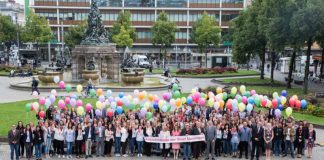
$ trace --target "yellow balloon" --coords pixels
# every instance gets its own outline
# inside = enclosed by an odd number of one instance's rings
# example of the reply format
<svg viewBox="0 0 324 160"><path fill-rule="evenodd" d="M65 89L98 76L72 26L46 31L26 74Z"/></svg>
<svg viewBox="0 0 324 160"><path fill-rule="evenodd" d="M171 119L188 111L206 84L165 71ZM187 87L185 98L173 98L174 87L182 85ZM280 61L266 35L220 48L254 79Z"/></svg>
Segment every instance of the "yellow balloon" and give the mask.
<svg viewBox="0 0 324 160"><path fill-rule="evenodd" d="M102 102L98 101L96 103L96 108L100 110L101 110L103 105Z"/></svg>
<svg viewBox="0 0 324 160"><path fill-rule="evenodd" d="M77 85L76 89L78 93L81 93L83 89L82 85L78 84L80 85Z"/></svg>
<svg viewBox="0 0 324 160"><path fill-rule="evenodd" d="M180 107L182 104L180 99L178 99L180 98L176 99L175 104L177 107Z"/></svg>
<svg viewBox="0 0 324 160"><path fill-rule="evenodd" d="M222 88L218 87L217 86L216 93L218 94L222 93Z"/></svg>
<svg viewBox="0 0 324 160"><path fill-rule="evenodd" d="M97 88L97 96L101 96L103 94L103 90L99 88L98 90Z"/></svg>
<svg viewBox="0 0 324 160"><path fill-rule="evenodd" d="M164 105L164 101L163 100L159 100L158 105L160 107L162 107Z"/></svg>
<svg viewBox="0 0 324 160"><path fill-rule="evenodd" d="M292 108L291 107L287 107L285 111L287 116L289 117L292 113Z"/></svg>
<svg viewBox="0 0 324 160"><path fill-rule="evenodd" d="M213 107L214 103L214 100L213 99L209 99L208 101L208 105L209 107Z"/></svg>
<svg viewBox="0 0 324 160"><path fill-rule="evenodd" d="M243 112L244 111L246 106L245 105L245 104L241 102L241 103L238 104L238 108L240 112Z"/></svg>
<svg viewBox="0 0 324 160"><path fill-rule="evenodd" d="M193 94L197 92L196 89L192 89L191 92Z"/></svg>
<svg viewBox="0 0 324 160"><path fill-rule="evenodd" d="M284 105L286 104L287 100L287 98L283 96L281 98L281 104Z"/></svg>
<svg viewBox="0 0 324 160"><path fill-rule="evenodd" d="M225 102L222 100L219 101L219 102L221 109L223 109Z"/></svg>
<svg viewBox="0 0 324 160"><path fill-rule="evenodd" d="M246 87L243 85L241 85L240 88L240 93L242 94L246 92Z"/></svg>
<svg viewBox="0 0 324 160"><path fill-rule="evenodd" d="M181 99L182 104L186 103L186 99L187 98L183 97Z"/></svg>
<svg viewBox="0 0 324 160"><path fill-rule="evenodd" d="M297 95L293 95L292 98L296 100L298 100L298 96Z"/></svg>
<svg viewBox="0 0 324 160"><path fill-rule="evenodd" d="M82 107L78 107L77 110L77 114L80 116L82 116L84 112L84 108Z"/></svg>
<svg viewBox="0 0 324 160"><path fill-rule="evenodd" d="M232 87L231 92L231 94L236 94L237 92L237 88L236 87Z"/></svg>

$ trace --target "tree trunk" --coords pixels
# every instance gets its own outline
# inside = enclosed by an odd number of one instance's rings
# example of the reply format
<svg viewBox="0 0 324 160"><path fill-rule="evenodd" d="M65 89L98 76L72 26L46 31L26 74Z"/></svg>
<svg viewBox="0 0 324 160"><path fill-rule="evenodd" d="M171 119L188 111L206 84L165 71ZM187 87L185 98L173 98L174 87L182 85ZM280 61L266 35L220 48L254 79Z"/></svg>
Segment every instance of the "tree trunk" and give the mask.
<svg viewBox="0 0 324 160"><path fill-rule="evenodd" d="M276 54L273 50L271 53L271 83L274 83L274 72L276 61L275 63Z"/></svg>
<svg viewBox="0 0 324 160"><path fill-rule="evenodd" d="M261 57L261 69L260 67L261 72L260 79L264 79L264 74L265 60L266 47L264 45L262 52L260 59Z"/></svg>
<svg viewBox="0 0 324 160"><path fill-rule="evenodd" d="M166 64L165 63L165 59L167 52L165 45L163 48L164 48L163 59L163 68L165 68Z"/></svg>
<svg viewBox="0 0 324 160"><path fill-rule="evenodd" d="M160 68L161 63L161 59L162 49L162 45L160 48L160 51L158 55L158 59L159 63L158 68Z"/></svg>
<svg viewBox="0 0 324 160"><path fill-rule="evenodd" d="M247 54L247 68L248 72L250 70L249 61L250 63L250 58L251 54Z"/></svg>
<svg viewBox="0 0 324 160"><path fill-rule="evenodd" d="M322 49L321 62L320 75L320 80L322 80L324 67L324 46Z"/></svg>
<svg viewBox="0 0 324 160"><path fill-rule="evenodd" d="M205 66L207 69L207 50L205 53Z"/></svg>
<svg viewBox="0 0 324 160"><path fill-rule="evenodd" d="M290 60L289 69L287 84L287 89L290 89L291 87L292 78L292 74L294 66L296 55L296 50L294 47L293 53Z"/></svg>
<svg viewBox="0 0 324 160"><path fill-rule="evenodd" d="M308 79L309 73L310 57L311 51L312 41L312 37L309 37L308 41L307 42L308 47L307 52L306 64L305 69L304 77L304 81L303 85L304 84L303 88L304 94L307 94L308 90L308 81L309 77Z"/></svg>

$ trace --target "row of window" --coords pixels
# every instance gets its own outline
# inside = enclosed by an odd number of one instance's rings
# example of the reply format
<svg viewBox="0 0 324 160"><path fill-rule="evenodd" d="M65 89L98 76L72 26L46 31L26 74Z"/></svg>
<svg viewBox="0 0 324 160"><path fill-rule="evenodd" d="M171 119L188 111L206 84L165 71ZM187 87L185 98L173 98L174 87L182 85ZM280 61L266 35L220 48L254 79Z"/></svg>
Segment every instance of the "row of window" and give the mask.
<svg viewBox="0 0 324 160"><path fill-rule="evenodd" d="M157 7L176 7L183 8L187 7L187 0L156 0L156 3ZM155 7L155 0L124 0L124 6L127 7ZM107 7L122 7L123 1L121 0L98 0L98 6ZM190 5L191 4L219 4L221 0L189 0ZM222 0L223 5L224 4L228 3L235 4L243 4L243 0ZM60 2L90 2L90 0L57 0ZM56 0L35 0L35 2L56 2Z"/></svg>
<svg viewBox="0 0 324 160"><path fill-rule="evenodd" d="M88 15L88 13L77 13L79 12L72 13L64 12L60 12L58 17L62 20L83 20L87 19ZM132 13L131 17L131 21L136 21L151 22L155 21L155 16L154 14L150 14ZM167 15L169 19L174 22L186 22L187 20L187 15L185 14L175 14L171 13ZM118 16L118 13L102 13L102 20L107 21L116 21ZM45 18L51 20L56 20L57 14L55 13L42 13L38 12L37 15ZM237 14L223 14L222 16L222 20L225 21L229 21L233 19L239 15ZM198 19L202 17L202 14L190 14L189 16L189 20L190 22L194 22L198 20ZM217 22L219 21L219 14L209 14L209 16L214 17Z"/></svg>
<svg viewBox="0 0 324 160"><path fill-rule="evenodd" d="M137 38L140 39L151 39L152 37L152 32L148 31L140 31L142 32L137 32ZM176 39L187 39L187 32L176 32Z"/></svg>

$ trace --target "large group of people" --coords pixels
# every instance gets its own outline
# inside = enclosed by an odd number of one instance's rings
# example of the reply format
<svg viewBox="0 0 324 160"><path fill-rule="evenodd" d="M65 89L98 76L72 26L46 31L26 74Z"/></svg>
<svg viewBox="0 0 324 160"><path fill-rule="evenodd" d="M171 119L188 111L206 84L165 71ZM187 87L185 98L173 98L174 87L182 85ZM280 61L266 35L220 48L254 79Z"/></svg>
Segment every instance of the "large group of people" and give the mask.
<svg viewBox="0 0 324 160"><path fill-rule="evenodd" d="M291 158L312 157L312 152L316 139L316 133L312 125L304 121L296 121L292 116L286 119L282 117L277 117L273 114L272 109L267 113L253 111L233 112L229 110L219 108L218 111L210 107L196 105L190 106L185 106L174 111L164 113L157 109L153 112L152 118L148 119L141 117L139 111L135 110L112 115L108 116L103 108L101 115L96 115L93 108L83 116L78 116L74 108L63 110L58 109L51 105L46 111L46 115L42 118L38 117L37 125L32 122L25 125L20 121L17 125L13 125L11 129L8 133L8 138L11 150L11 159L18 159L22 157L29 159L39 159L52 157L59 158L73 158L109 157L132 156L137 157L157 155L164 159L170 158L177 159L215 159L218 157L231 157L251 159L259 159L263 155L267 160L274 156L286 156L290 154ZM150 143L145 141L145 137L156 137L167 138L173 136L202 135L206 136L204 141L177 143Z"/></svg>

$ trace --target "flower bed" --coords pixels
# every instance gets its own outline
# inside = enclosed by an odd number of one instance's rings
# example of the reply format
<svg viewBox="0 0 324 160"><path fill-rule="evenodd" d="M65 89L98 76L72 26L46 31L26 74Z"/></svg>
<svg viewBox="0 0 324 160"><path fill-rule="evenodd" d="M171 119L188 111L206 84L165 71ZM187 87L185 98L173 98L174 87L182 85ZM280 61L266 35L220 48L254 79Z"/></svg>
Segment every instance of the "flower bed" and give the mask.
<svg viewBox="0 0 324 160"><path fill-rule="evenodd" d="M175 73L179 75L190 74L196 75L199 74L221 74L225 72L230 73L237 73L237 68L231 67L217 67L213 68L201 68L185 69L180 69Z"/></svg>

